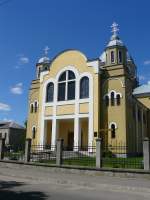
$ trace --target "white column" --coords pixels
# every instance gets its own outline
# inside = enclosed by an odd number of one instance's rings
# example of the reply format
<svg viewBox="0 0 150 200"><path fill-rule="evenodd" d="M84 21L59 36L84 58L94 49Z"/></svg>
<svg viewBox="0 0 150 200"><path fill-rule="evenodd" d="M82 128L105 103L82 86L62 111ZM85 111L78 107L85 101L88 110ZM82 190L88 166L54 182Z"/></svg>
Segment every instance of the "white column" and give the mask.
<svg viewBox="0 0 150 200"><path fill-rule="evenodd" d="M89 115L88 122L88 152L92 152L94 150L91 148L93 145L93 118L90 116Z"/></svg>
<svg viewBox="0 0 150 200"><path fill-rule="evenodd" d="M51 143L52 149L56 144L56 143L58 132L58 122L55 117L52 121L52 132L51 139Z"/></svg>
<svg viewBox="0 0 150 200"><path fill-rule="evenodd" d="M45 139L45 121L46 120L42 119L41 128L40 142L40 145L44 145Z"/></svg>
<svg viewBox="0 0 150 200"><path fill-rule="evenodd" d="M81 146L81 130L80 119L76 117L74 120L74 146L75 148L74 149L75 151L79 149L77 148Z"/></svg>
<svg viewBox="0 0 150 200"><path fill-rule="evenodd" d="M43 145L46 145L47 143L47 122L48 121L44 120L44 138Z"/></svg>

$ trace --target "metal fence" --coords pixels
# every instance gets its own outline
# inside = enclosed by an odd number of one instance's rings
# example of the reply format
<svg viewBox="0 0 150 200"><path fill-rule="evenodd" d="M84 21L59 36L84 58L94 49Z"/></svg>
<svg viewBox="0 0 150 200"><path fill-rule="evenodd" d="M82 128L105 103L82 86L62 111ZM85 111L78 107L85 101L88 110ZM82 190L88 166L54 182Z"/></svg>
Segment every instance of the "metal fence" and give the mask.
<svg viewBox="0 0 150 200"><path fill-rule="evenodd" d="M33 162L43 163L52 164L56 164L56 146L46 145L33 145L31 146L30 157L30 161Z"/></svg>
<svg viewBox="0 0 150 200"><path fill-rule="evenodd" d="M96 147L94 146L88 146L82 147L82 148L78 146L74 146L72 150L68 150L68 147L64 147L63 149L62 164L64 165L68 165L83 166L92 167L96 167Z"/></svg>
<svg viewBox="0 0 150 200"><path fill-rule="evenodd" d="M136 150L132 150L127 146L122 143L119 143L115 145L111 145L103 146L102 151L102 167L106 168L123 168L138 169L142 169L144 168L143 157L143 153L141 152L137 152Z"/></svg>
<svg viewBox="0 0 150 200"><path fill-rule="evenodd" d="M4 160L11 160L20 161L24 161L25 146L23 145L16 145L18 146L14 145L5 145L4 150Z"/></svg>
<svg viewBox="0 0 150 200"><path fill-rule="evenodd" d="M150 170L150 143L149 139L145 139L143 145L144 157L142 151L137 151L135 147L129 147L124 143L119 142L119 143L104 144L101 140L97 140L95 146L83 146L85 147L75 146L69 149L67 146L63 146L63 142L57 141L57 146L47 145L31 145L31 140L26 143L26 150L24 145L20 145L14 146L10 145L8 146L4 145L4 140L2 144L3 144L0 148L0 158L6 160L12 160L26 162L43 163L51 165L64 165L77 166L105 168L111 168L134 169L141 169Z"/></svg>

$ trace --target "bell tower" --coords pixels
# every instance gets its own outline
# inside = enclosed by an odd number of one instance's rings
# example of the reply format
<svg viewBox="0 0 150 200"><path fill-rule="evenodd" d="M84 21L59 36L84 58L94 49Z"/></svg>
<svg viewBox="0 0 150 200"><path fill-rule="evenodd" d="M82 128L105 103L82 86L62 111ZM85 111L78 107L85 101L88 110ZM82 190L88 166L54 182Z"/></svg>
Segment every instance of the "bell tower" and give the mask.
<svg viewBox="0 0 150 200"><path fill-rule="evenodd" d="M41 72L49 70L50 63L50 59L48 57L48 53L49 49L47 45L44 49L44 57L40 58L37 63L36 66L37 67L36 70L37 78L40 78L40 74Z"/></svg>
<svg viewBox="0 0 150 200"><path fill-rule="evenodd" d="M121 40L120 39L118 35L119 27L118 29L118 24L114 22L111 27L112 29L112 33L113 33L108 44L107 45L105 49L106 55L106 66L120 65L121 64L125 65L127 64L126 59L127 61L127 50L125 46Z"/></svg>

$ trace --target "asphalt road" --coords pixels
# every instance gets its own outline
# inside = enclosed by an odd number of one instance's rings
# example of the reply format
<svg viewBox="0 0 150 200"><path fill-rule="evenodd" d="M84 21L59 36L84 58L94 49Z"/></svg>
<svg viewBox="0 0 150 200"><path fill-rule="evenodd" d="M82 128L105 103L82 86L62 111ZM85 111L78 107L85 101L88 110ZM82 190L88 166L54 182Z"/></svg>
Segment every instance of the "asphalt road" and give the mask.
<svg viewBox="0 0 150 200"><path fill-rule="evenodd" d="M150 179L134 178L124 178L104 176L96 176L77 174L69 174L62 172L55 172L51 173L42 171L37 168L35 170L31 169L14 169L4 168L0 166L0 200L48 200L71 200L119 200L150 200Z"/></svg>

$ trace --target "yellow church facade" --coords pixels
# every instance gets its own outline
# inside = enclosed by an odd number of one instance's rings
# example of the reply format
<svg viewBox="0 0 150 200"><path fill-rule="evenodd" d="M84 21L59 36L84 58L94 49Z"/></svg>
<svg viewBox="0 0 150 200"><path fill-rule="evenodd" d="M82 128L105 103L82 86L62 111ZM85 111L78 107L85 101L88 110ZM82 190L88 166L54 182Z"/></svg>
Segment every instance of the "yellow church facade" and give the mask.
<svg viewBox="0 0 150 200"><path fill-rule="evenodd" d="M137 151L141 151L143 138L149 136L150 128L147 126L150 119L150 91L149 88L145 96L140 89L136 72L137 70L133 60L129 54L127 48L120 39L117 33L117 25L115 22L112 26L113 34L104 51L98 59L89 60L84 54L76 50L67 50L58 54L55 58L50 59L46 56L40 59L36 65L37 75L37 79L32 81L29 96L29 109L27 125L27 138L31 138L33 144L48 145L55 146L57 139L62 138L64 141L64 145L71 149L75 147L94 146L97 138L102 137L107 144L115 144L116 141L121 141L129 146L133 146Z"/></svg>

